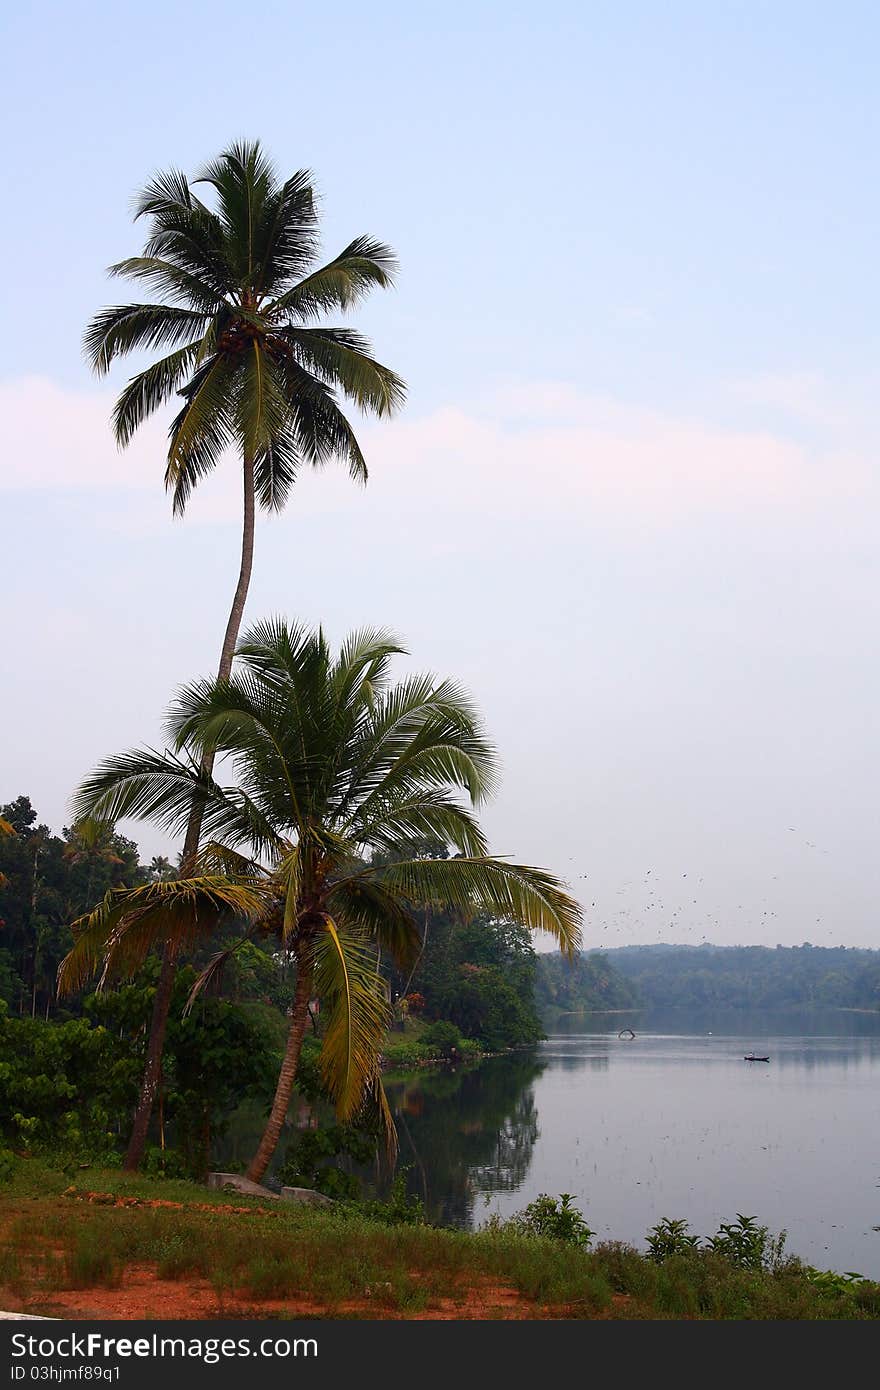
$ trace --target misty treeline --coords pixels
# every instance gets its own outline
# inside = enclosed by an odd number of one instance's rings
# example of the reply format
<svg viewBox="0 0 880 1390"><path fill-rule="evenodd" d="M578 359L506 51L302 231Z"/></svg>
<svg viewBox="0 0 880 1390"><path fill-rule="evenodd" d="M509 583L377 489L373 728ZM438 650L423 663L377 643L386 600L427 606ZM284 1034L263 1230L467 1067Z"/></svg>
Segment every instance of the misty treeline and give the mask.
<svg viewBox="0 0 880 1390"><path fill-rule="evenodd" d="M880 1009L880 951L848 947L819 947L806 942L797 947L648 945L623 947L579 957L571 970L556 957L540 956L536 988L537 1001L542 1011L592 1008L661 1007L777 1008L796 1007L833 1007Z"/></svg>

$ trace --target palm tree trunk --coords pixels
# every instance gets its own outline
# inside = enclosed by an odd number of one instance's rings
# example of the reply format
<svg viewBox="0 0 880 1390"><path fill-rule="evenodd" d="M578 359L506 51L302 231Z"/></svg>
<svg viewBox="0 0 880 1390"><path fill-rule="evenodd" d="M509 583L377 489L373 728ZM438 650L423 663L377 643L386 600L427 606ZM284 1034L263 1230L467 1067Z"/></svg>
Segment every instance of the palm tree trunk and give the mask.
<svg viewBox="0 0 880 1390"><path fill-rule="evenodd" d="M132 1130L123 1166L126 1171L137 1171L142 1160L158 1083L159 1071L173 988L178 950L176 943L170 942L165 947L162 966L154 998L144 1075ZM244 491L242 545L240 572L224 637L218 669L218 679L227 679L230 673L252 572L255 520L254 459L246 454L243 460L243 477ZM181 872L188 873L197 854L203 816L203 808L196 803L191 811L182 854ZM202 762L203 770L210 776L214 760L213 754L208 754Z"/></svg>
<svg viewBox="0 0 880 1390"><path fill-rule="evenodd" d="M261 1182L277 1147L283 1126L287 1115L309 1013L308 1007L312 983L312 967L301 960L291 1013L290 1027L284 1056L273 1102L268 1121L256 1153L246 1173L247 1178L255 1182Z"/></svg>
<svg viewBox="0 0 880 1390"><path fill-rule="evenodd" d="M244 494L243 499L243 529L240 573L225 633L218 670L218 679L223 680L229 676L237 643L251 576L253 557L255 522L254 458L246 455L243 461ZM199 831L196 835L196 845L201 826L201 812L194 810L193 816L198 815ZM213 756L209 763L213 766Z"/></svg>

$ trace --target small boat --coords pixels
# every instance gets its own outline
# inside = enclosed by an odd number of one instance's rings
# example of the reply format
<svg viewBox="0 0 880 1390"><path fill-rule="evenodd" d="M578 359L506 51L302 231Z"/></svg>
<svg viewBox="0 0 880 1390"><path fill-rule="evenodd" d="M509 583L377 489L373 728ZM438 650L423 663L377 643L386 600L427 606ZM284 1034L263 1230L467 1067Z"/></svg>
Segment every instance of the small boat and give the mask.
<svg viewBox="0 0 880 1390"><path fill-rule="evenodd" d="M748 1054L744 1056L744 1060L752 1062L763 1062L768 1063L770 1059L769 1056L760 1056L752 1054Z"/></svg>

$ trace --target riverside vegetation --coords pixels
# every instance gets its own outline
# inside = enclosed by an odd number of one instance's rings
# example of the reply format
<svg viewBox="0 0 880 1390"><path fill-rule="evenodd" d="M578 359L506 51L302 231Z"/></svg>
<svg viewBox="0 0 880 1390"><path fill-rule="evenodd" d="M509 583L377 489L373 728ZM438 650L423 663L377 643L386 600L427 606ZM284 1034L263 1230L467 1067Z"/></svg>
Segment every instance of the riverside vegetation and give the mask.
<svg viewBox="0 0 880 1390"><path fill-rule="evenodd" d="M100 1168L77 1172L77 1183L38 1160L26 1160L5 1174L0 1289L5 1306L67 1317L110 1316L415 1317L536 1317L620 1319L871 1319L880 1315L880 1285L854 1276L823 1274L783 1256L783 1240L740 1216L704 1243L687 1234L684 1222L666 1221L647 1234L646 1252L619 1242L593 1243L591 1230L568 1198L541 1197L516 1217L468 1234L423 1225L417 1203L395 1201L370 1207L342 1202L331 1210L296 1208L215 1192L180 1181L160 1181Z"/></svg>

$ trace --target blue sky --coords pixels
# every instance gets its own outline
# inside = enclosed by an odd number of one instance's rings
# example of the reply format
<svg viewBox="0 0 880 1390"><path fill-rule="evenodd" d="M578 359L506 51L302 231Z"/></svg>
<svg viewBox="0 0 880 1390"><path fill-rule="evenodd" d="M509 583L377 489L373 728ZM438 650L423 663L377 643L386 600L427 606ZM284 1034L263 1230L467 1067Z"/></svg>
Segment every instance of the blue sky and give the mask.
<svg viewBox="0 0 880 1390"><path fill-rule="evenodd" d="M174 524L161 491L161 430L118 461L107 438L108 389L89 380L78 342L89 314L119 294L103 267L140 247L129 199L151 171L173 164L191 172L232 138L259 136L284 171L312 167L322 193L327 254L363 231L388 239L402 258L399 287L359 312L358 323L411 385L402 420L366 434L373 479L364 495L336 476L306 480L286 515L261 528L250 618L283 608L340 634L356 622L390 622L410 640L414 662L466 678L485 710L509 774L489 821L499 848L570 874L588 909L588 945L638 939L832 941L877 945L877 544L878 100L875 86L880 14L873 4L714 3L355 5L170 5L36 5L5 20L6 190L0 379L9 453L0 467L0 520L7 596L4 686L16 711L15 736L0 758L0 800L29 789L47 820L60 826L73 783L102 753L157 736L160 712L178 681L212 668L236 564L235 464ZM704 880L696 902L682 894L684 874ZM666 876L663 905L648 880Z"/></svg>

